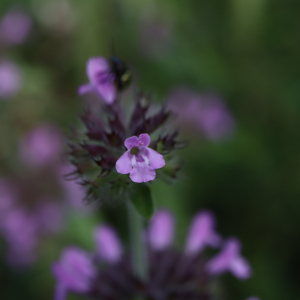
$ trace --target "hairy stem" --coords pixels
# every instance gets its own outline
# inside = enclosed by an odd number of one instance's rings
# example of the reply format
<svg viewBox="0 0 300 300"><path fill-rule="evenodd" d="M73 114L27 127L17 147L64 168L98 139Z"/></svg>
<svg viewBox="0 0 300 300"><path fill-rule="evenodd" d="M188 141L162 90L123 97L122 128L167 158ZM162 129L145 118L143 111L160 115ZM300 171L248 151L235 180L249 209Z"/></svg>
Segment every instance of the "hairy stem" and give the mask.
<svg viewBox="0 0 300 300"><path fill-rule="evenodd" d="M138 214L133 205L130 201L127 201L128 218L129 226L130 241L132 257L132 261L133 267L136 273L142 280L146 279L147 275L147 261L145 245L142 235L143 227L143 221L142 217Z"/></svg>

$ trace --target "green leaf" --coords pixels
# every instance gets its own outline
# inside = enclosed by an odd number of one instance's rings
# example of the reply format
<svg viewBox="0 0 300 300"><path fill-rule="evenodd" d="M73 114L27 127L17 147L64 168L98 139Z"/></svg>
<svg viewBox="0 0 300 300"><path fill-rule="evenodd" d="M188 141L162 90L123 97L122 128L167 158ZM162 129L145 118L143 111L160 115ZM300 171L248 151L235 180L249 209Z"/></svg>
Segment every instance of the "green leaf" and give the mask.
<svg viewBox="0 0 300 300"><path fill-rule="evenodd" d="M130 195L130 199L133 204L135 208L141 216L149 220L152 216L154 212L154 206L150 188L149 187L149 186L144 183L140 183L142 184L136 184Z"/></svg>

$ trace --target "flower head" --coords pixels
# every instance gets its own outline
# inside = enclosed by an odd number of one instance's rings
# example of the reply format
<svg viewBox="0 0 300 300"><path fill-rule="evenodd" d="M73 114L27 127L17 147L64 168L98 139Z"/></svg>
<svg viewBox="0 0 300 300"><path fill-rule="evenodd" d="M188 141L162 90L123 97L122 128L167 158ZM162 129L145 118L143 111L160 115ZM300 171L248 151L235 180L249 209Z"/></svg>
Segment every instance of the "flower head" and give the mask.
<svg viewBox="0 0 300 300"><path fill-rule="evenodd" d="M116 168L118 173L125 174L129 173L132 181L137 183L146 182L154 180L156 176L155 169L161 168L165 166L165 162L163 156L154 150L148 147L151 140L149 134L141 134L139 137L133 136L125 140L124 144L127 149L127 151L120 157L116 163Z"/></svg>
<svg viewBox="0 0 300 300"><path fill-rule="evenodd" d="M20 155L23 161L29 165L36 166L44 166L50 163L57 161L60 157L62 149L62 138L59 131L51 125L45 124L47 125L42 125L34 129L27 135L21 140L20 147Z"/></svg>
<svg viewBox="0 0 300 300"><path fill-rule="evenodd" d="M21 73L19 67L15 64L11 62L7 61L1 61L0 64L0 98L8 99L15 95L19 90L21 86L22 78Z"/></svg>
<svg viewBox="0 0 300 300"><path fill-rule="evenodd" d="M30 30L32 25L32 21L30 17L26 14L20 11L10 11L3 17L0 23L0 41L10 45L13 44L21 44L26 38Z"/></svg>
<svg viewBox="0 0 300 300"><path fill-rule="evenodd" d="M117 95L117 90L114 83L115 79L115 75L113 73L109 62L106 58L100 57L95 57L89 59L87 63L87 75L89 80L89 84L85 84L80 86L77 92L81 95L88 92L95 91L99 94L102 99L108 104L113 103Z"/></svg>
<svg viewBox="0 0 300 300"><path fill-rule="evenodd" d="M68 290L77 292L82 293L88 291L91 285L92 281L95 277L96 271L93 265L91 258L88 253L78 248L72 247L65 249L61 256L60 261L53 264L52 271L57 281L58 286L57 287L55 300L60 300L65 299L60 295L65 294L62 290Z"/></svg>
<svg viewBox="0 0 300 300"><path fill-rule="evenodd" d="M238 278L242 280L247 279L251 276L251 268L247 260L240 255L240 251L241 247L240 242L235 238L229 238L226 242L224 246L222 251L209 261L207 267L208 271L213 274L221 274L227 271L229 271Z"/></svg>

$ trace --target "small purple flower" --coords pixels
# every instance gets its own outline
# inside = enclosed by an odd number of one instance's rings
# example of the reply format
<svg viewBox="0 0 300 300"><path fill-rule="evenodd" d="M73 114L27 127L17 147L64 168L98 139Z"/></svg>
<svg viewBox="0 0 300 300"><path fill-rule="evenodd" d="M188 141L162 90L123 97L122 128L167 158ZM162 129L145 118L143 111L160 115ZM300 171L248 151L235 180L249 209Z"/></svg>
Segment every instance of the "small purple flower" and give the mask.
<svg viewBox="0 0 300 300"><path fill-rule="evenodd" d="M261 300L257 297L249 297L251 298L247 298L246 300Z"/></svg>
<svg viewBox="0 0 300 300"><path fill-rule="evenodd" d="M94 237L95 239L97 252L100 258L111 263L115 263L119 261L123 253L123 251L121 243L119 239L114 230L110 227L106 225L102 225L95 229Z"/></svg>
<svg viewBox="0 0 300 300"><path fill-rule="evenodd" d="M241 247L240 242L235 238L229 238L224 245L223 250L208 262L207 267L208 271L213 274L221 274L227 271L229 271L239 279L243 280L248 279L251 275L251 268L247 260L240 255L240 251Z"/></svg>
<svg viewBox="0 0 300 300"><path fill-rule="evenodd" d="M80 86L78 90L78 94L81 95L89 92L96 91L103 99L107 104L112 104L116 98L117 94L117 90L114 83L115 77L111 69L111 65L107 59L102 57L95 57L89 59L87 63L87 69L86 69L89 81L89 83Z"/></svg>
<svg viewBox="0 0 300 300"><path fill-rule="evenodd" d="M26 14L22 12L18 11L10 11L3 17L0 23L0 41L4 43L9 45L14 44L19 44L23 43L27 36L30 30L32 25L32 21L30 17Z"/></svg>
<svg viewBox="0 0 300 300"><path fill-rule="evenodd" d="M154 150L148 147L151 140L149 134L141 134L139 137L133 136L125 140L124 145L128 150L120 157L116 163L116 168L117 172L122 174L126 174L130 173L130 179L134 182L140 183L154 180L156 176L155 169L161 168L165 166L165 162L163 156Z"/></svg>
<svg viewBox="0 0 300 300"><path fill-rule="evenodd" d="M55 300L61 300L65 299L66 291L72 291L80 293L84 293L89 289L92 282L96 275L96 271L92 262L91 258L88 253L78 248L72 247L65 249L61 256L60 261L53 264L52 271L57 281L57 287L56 291Z"/></svg>
<svg viewBox="0 0 300 300"><path fill-rule="evenodd" d="M209 211L204 211L197 214L194 218L192 222L186 244L186 254L195 254L201 251L205 246L209 246L216 247L220 244L221 239L219 235L214 231L215 223L215 218Z"/></svg>
<svg viewBox="0 0 300 300"><path fill-rule="evenodd" d="M156 212L151 220L150 224L148 228L147 237L150 244L153 249L158 250L162 250L166 248L171 245L173 239L174 233L174 220L173 216L169 211L165 210L158 210L160 211L156 211Z"/></svg>
<svg viewBox="0 0 300 300"><path fill-rule="evenodd" d="M20 147L20 155L24 162L25 162L29 165L38 166L43 166L54 162L59 159L61 153L62 147L62 138L58 130L54 127L50 125L46 124L38 127L34 129L27 135L21 140Z"/></svg>
<svg viewBox="0 0 300 300"><path fill-rule="evenodd" d="M21 86L22 78L21 73L19 67L15 64L11 62L7 61L1 61L0 64L0 98L8 99L14 96L19 90Z"/></svg>

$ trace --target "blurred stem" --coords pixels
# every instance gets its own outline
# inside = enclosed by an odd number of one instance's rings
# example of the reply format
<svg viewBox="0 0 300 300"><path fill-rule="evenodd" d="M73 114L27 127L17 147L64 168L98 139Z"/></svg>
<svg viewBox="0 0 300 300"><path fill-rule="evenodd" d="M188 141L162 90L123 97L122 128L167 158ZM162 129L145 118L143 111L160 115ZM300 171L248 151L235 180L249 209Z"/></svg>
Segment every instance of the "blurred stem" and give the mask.
<svg viewBox="0 0 300 300"><path fill-rule="evenodd" d="M133 268L138 276L143 280L147 278L147 263L145 243L144 244L142 235L143 227L143 220L142 218L135 209L131 201L127 201L128 220L129 226L130 243L132 256L132 260Z"/></svg>

